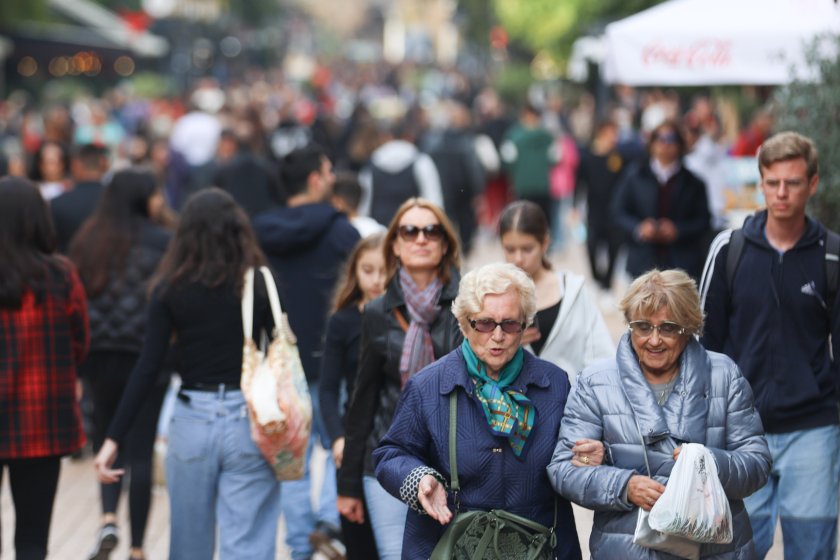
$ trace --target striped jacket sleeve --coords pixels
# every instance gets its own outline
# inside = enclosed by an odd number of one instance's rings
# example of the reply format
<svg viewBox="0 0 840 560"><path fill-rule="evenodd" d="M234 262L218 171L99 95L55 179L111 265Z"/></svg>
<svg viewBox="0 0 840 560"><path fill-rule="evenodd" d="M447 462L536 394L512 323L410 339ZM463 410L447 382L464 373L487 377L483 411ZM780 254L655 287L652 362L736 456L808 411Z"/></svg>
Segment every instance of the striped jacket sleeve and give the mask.
<svg viewBox="0 0 840 560"><path fill-rule="evenodd" d="M732 233L732 229L727 229L716 236L711 245L706 261L701 279L700 288L701 305L705 314L705 324L701 342L706 349L719 352L724 352L724 345L728 335L729 303L729 291L726 278L726 261L730 237Z"/></svg>

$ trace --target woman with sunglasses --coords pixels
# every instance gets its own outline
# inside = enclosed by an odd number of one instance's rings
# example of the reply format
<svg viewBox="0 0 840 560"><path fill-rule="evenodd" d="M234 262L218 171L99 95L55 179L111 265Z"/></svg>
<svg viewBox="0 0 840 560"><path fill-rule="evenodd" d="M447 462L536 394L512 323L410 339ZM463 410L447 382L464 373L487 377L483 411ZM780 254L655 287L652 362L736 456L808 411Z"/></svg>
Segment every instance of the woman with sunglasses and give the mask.
<svg viewBox="0 0 840 560"><path fill-rule="evenodd" d="M650 158L630 168L618 187L612 203L611 214L616 224L627 237L628 252L626 270L634 278L653 268L665 269L678 268L685 270L694 280L699 280L706 253L705 241L710 228L710 216L705 183L683 165L685 143L677 122L666 120L651 132L648 148Z"/></svg>
<svg viewBox="0 0 840 560"><path fill-rule="evenodd" d="M721 485L729 500L734 540L728 544L698 544L699 556L719 559L754 558L753 534L743 499L762 487L768 479L771 459L750 386L736 365L728 356L705 350L696 337L703 328L703 314L695 282L681 270L651 271L634 280L620 304L629 328L620 340L615 359L596 362L579 374L576 387L567 404L559 439L548 469L553 486L563 497L595 511L589 549L594 559L640 559L674 557L633 543L639 508L649 512L664 491L682 444L695 442L706 446L714 457ZM574 452L573 444L584 437L603 441L608 451L604 466L594 466L588 457Z"/></svg>
<svg viewBox="0 0 840 560"><path fill-rule="evenodd" d="M410 198L400 206L390 224L383 241L386 272L386 293L365 306L362 320L359 364L355 390L348 408L343 462L338 474L338 510L348 520L362 523L366 514L361 497L366 500L380 559L385 560L400 559L407 507L385 491L373 476L372 452L390 426L399 397L407 381L421 369L456 348L463 340L458 325L448 310L458 291L460 256L459 244L452 225L440 207L422 198Z"/></svg>
<svg viewBox="0 0 840 560"><path fill-rule="evenodd" d="M614 355L615 346L598 308L587 290L582 276L564 271L554 271L546 256L550 242L549 226L545 214L539 206L529 201L517 201L508 205L501 214L499 225L500 238L506 262L518 265L534 281L536 288L537 313L535 323L527 328L521 340L526 349L543 359L551 362L567 372L572 384L578 372L593 361Z"/></svg>
<svg viewBox="0 0 840 560"><path fill-rule="evenodd" d="M571 503L555 495L545 468L551 458L570 388L566 373L555 365L539 359L521 348L526 326L532 323L536 314L535 284L520 268L508 263L491 263L465 274L451 311L465 337L461 346L407 382L394 421L374 456L377 478L387 490L410 505L403 547L403 559L428 559L455 514L475 510L504 510L555 531L556 545L547 544L536 558L580 559L581 555ZM504 559L535 558L503 542ZM450 421L455 423L456 466L453 470L450 453ZM457 547L455 557L473 557L477 543ZM456 470L460 491L451 492ZM456 415L450 416L453 398Z"/></svg>

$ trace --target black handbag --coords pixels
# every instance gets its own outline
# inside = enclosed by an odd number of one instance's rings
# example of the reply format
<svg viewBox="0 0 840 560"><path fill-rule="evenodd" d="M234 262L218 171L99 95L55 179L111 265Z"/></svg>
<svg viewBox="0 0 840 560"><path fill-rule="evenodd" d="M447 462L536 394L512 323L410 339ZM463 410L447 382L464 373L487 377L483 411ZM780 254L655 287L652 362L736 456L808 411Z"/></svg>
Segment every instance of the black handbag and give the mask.
<svg viewBox="0 0 840 560"><path fill-rule="evenodd" d="M477 510L461 512L458 495L460 490L457 468L456 440L457 404L457 391L453 390L450 396L449 451L451 474L451 489L453 493L455 508L455 515L431 554L430 560L550 560L553 556L553 550L556 545L557 502L555 497L554 518L553 526L549 528L533 521L506 511L497 509L486 511Z"/></svg>

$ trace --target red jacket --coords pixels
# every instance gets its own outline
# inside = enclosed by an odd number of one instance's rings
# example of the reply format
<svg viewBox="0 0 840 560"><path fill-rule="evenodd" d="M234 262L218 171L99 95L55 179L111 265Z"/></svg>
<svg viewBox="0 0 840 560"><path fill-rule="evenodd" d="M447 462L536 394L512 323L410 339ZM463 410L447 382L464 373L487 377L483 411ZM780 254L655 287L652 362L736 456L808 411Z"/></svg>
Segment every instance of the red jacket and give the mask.
<svg viewBox="0 0 840 560"><path fill-rule="evenodd" d="M62 259L59 266L50 266L43 301L37 302L33 291L25 292L20 310L0 309L0 460L64 455L80 449L85 442L79 406L76 396L77 366L84 358L89 344L87 308L84 290L72 264Z"/></svg>

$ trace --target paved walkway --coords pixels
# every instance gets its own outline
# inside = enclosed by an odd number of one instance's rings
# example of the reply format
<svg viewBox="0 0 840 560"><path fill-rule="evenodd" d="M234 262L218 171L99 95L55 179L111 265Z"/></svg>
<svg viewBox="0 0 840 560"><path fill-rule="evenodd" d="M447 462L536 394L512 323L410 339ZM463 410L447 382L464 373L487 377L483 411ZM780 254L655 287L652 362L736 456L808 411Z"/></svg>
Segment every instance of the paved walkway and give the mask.
<svg viewBox="0 0 840 560"><path fill-rule="evenodd" d="M49 558L60 560L85 560L98 528L100 511L98 491L91 460L74 461L64 459L52 524ZM146 552L149 560L163 560L167 558L169 533L169 509L165 488L159 487L154 490L152 510L146 537ZM4 477L0 498L0 522L2 526L3 541L0 558L13 559L12 542L14 518L7 478ZM627 285L624 281L618 281L614 294L600 294L596 296L613 338L617 340L624 328L623 321L615 306L619 295ZM572 246L562 253L554 256L553 260L559 268L589 275L584 249L580 246ZM466 265L466 269L502 258L501 250L493 240L480 240ZM118 560L128 558L128 529L125 499L122 499L120 512L121 542L111 557ZM590 511L576 507L575 511L579 535L585 552L584 557L588 557L587 541L591 530L592 516ZM768 560L782 560L780 536L777 530L776 544L768 556ZM278 538L278 560L289 559L288 551L282 543L283 529L281 520L281 529Z"/></svg>

